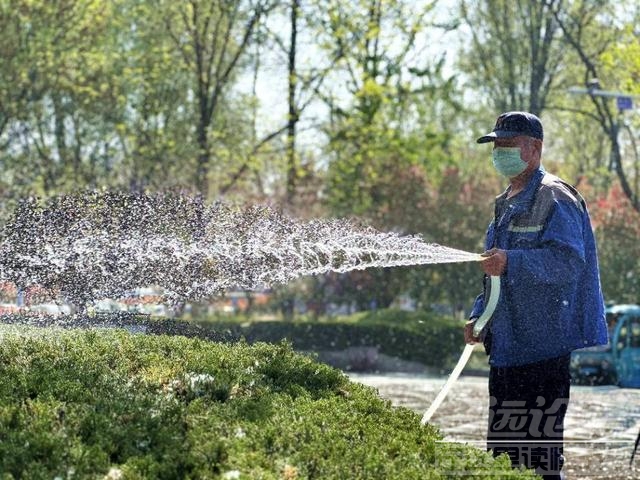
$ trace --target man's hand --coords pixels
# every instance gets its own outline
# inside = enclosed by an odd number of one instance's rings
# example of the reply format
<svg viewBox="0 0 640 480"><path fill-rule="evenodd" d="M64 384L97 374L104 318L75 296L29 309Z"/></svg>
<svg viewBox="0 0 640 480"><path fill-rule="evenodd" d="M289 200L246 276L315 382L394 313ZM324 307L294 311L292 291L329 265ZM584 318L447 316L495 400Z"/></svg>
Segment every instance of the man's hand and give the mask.
<svg viewBox="0 0 640 480"><path fill-rule="evenodd" d="M486 258L480 263L485 273L490 276L500 276L506 272L507 264L507 255L505 250L503 250L494 248L483 253L482 256Z"/></svg>
<svg viewBox="0 0 640 480"><path fill-rule="evenodd" d="M473 318L475 319L470 320L465 324L464 329L464 339L466 344L475 344L480 342L479 338L474 336L473 331L474 324L477 319Z"/></svg>

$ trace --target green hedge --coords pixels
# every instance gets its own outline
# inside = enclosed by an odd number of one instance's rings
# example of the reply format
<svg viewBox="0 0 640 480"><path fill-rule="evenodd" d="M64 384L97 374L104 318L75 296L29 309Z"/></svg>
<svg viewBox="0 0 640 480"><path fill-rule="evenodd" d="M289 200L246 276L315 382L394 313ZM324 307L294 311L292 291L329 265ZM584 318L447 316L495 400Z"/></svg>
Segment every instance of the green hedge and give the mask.
<svg viewBox="0 0 640 480"><path fill-rule="evenodd" d="M219 342L236 341L243 338L250 343L260 342L277 343L283 340L289 341L297 351L315 352L338 351L351 347L376 347L379 353L406 360L418 362L446 373L453 368L463 348L462 321L424 311L410 312L390 309L356 313L349 316L314 318L299 317L294 321L262 321L242 316L218 316L201 318L190 321L124 313L118 314L113 313L79 318L72 316L53 317L36 315L0 315L0 323L45 327L56 326L68 328L117 327L143 331L149 334L187 336ZM469 363L469 369L476 371L488 371L487 357L482 351L476 351Z"/></svg>
<svg viewBox="0 0 640 480"><path fill-rule="evenodd" d="M483 451L462 445L442 443L435 428L419 426L419 416L406 409L392 407L371 389L351 382L339 371L294 353L287 344L225 344L181 337L135 335L119 330L67 330L1 327L0 356L0 478L55 479L113 478L134 479L196 479L219 478L265 479L413 479L444 478L448 472L468 472L459 478L534 478L510 469L506 457L495 461Z"/></svg>
<svg viewBox="0 0 640 480"><path fill-rule="evenodd" d="M198 324L206 329L225 331L236 337L243 337L250 343L261 341L265 342L276 343L285 339L291 342L295 350L303 351L315 351L342 350L351 347L369 346L377 348L380 353L420 363L445 370L449 369L455 364L464 345L462 322L426 312L408 312L389 309L355 314L347 317L328 318L317 321L241 321L221 318L209 321L202 321Z"/></svg>

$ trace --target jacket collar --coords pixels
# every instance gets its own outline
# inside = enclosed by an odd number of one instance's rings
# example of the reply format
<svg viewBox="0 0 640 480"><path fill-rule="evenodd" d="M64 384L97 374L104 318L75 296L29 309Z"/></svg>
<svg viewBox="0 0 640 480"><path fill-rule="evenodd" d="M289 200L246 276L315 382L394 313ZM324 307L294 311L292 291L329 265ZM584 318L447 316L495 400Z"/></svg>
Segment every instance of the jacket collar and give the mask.
<svg viewBox="0 0 640 480"><path fill-rule="evenodd" d="M539 187L546 172L544 168L541 165L533 174L524 190L519 193L512 198L513 205L523 207L532 203L533 203L535 195ZM509 186L505 191L496 198L496 202L501 202L506 200L511 187Z"/></svg>

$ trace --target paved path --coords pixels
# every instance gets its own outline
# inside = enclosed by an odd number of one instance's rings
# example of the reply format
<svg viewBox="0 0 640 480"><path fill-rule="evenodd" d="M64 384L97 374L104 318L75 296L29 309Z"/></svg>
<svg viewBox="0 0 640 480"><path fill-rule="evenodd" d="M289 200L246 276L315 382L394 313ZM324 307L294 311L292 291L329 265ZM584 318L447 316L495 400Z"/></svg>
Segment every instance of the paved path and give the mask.
<svg viewBox="0 0 640 480"><path fill-rule="evenodd" d="M610 386L596 387L572 386L571 401L565 422L565 455L567 459L565 470L568 480L632 480L640 478L640 451L636 457L633 470L629 465L633 444L640 428L640 389L626 389ZM431 419L431 423L438 426L447 441L468 443L484 449L488 417L487 408L488 403L487 378L462 376L453 387L444 403ZM426 410L444 383L445 378L430 378L425 376L396 374L350 374L350 379L376 388L382 397L389 399L394 405L407 407L421 414Z"/></svg>

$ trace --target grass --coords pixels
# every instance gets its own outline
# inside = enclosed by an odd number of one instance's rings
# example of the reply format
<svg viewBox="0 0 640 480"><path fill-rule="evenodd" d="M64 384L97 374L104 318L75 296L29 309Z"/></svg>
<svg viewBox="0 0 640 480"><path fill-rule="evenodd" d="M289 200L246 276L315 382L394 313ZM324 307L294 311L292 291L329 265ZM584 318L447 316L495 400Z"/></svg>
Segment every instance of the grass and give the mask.
<svg viewBox="0 0 640 480"><path fill-rule="evenodd" d="M510 470L506 457L495 461L484 452L464 445L443 443L435 427L420 425L418 416L409 410L393 407L372 389L349 381L342 372L295 353L288 344L217 343L181 337L135 335L119 330L68 330L2 327L0 347L0 479L58 479L111 478L132 479L426 479L445 478L450 471L463 472L459 478L535 478L529 474Z"/></svg>

